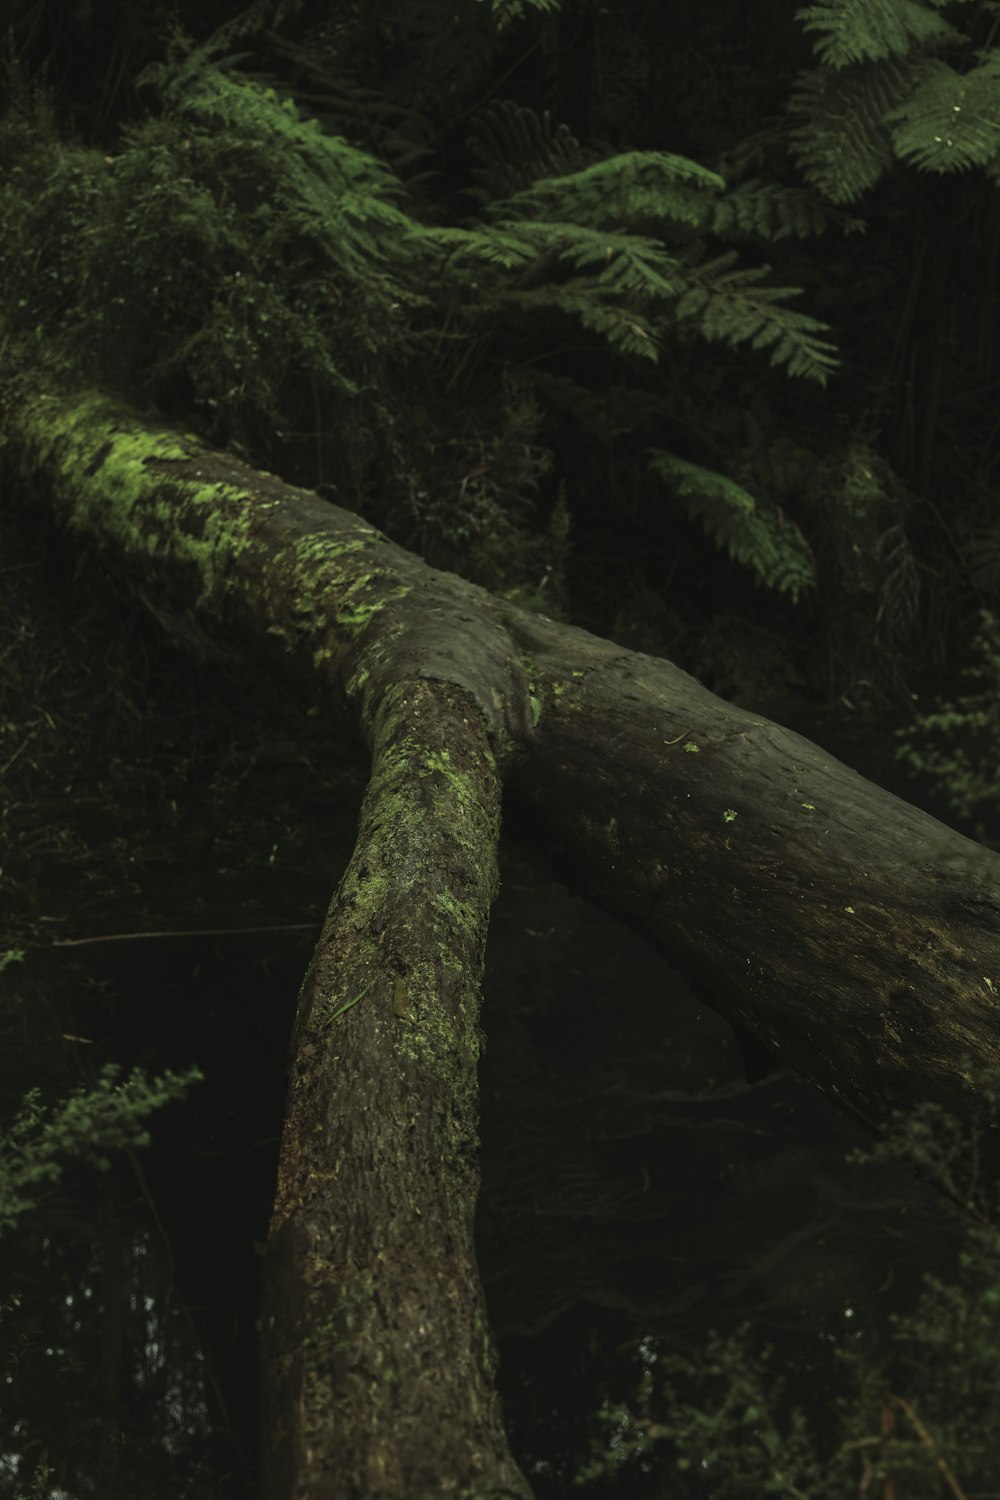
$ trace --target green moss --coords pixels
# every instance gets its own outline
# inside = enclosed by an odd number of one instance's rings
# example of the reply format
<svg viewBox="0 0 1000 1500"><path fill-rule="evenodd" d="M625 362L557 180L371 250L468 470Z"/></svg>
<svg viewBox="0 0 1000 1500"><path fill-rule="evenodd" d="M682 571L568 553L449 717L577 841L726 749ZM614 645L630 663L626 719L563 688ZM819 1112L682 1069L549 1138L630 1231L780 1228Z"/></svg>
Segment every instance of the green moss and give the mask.
<svg viewBox="0 0 1000 1500"><path fill-rule="evenodd" d="M202 580L201 599L214 593L216 562L221 555L231 559L249 540L250 506L242 513L218 502L239 500L241 491L222 482L200 483L181 470L167 477L150 469L152 464L173 463L197 475L191 450L178 435L131 427L102 396L88 393L70 407L41 396L25 408L21 420L43 456L51 456L62 480L60 501L69 508L71 524L99 536L112 537L128 552L154 556L169 553L195 565ZM194 528L176 524L179 506L201 523Z"/></svg>
<svg viewBox="0 0 1000 1500"><path fill-rule="evenodd" d="M473 938L477 932L478 919L473 909L467 904L462 902L446 891L441 891L434 899L434 905L436 909L447 915L449 919L464 930L468 937Z"/></svg>

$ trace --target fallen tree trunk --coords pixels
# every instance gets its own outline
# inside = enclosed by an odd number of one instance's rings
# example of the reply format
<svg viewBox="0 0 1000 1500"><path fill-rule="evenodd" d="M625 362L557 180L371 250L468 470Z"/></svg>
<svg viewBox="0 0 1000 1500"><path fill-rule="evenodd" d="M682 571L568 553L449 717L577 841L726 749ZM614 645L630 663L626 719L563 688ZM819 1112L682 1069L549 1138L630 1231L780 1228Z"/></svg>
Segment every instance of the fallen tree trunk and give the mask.
<svg viewBox="0 0 1000 1500"><path fill-rule="evenodd" d="M527 1494L508 1451L492 1391L490 1343L471 1249L475 1194L477 997L504 783L580 889L658 944L718 1008L876 1127L897 1107L934 1099L965 1120L976 1110L974 1071L1000 1062L1000 859L867 782L799 736L723 702L676 668L508 606L454 576L434 572L355 516L174 433L151 429L95 396L77 401L32 397L9 409L3 458L9 486L35 486L67 523L103 543L149 605L173 630L242 651L299 682L307 702L354 716L372 751L372 773L356 847L302 990L271 1240L264 1325L268 1499Z"/></svg>
<svg viewBox="0 0 1000 1500"><path fill-rule="evenodd" d="M710 1003L875 1128L886 1124L891 1111L932 1099L965 1120L975 1105L969 1076L1000 1064L1000 858L860 776L798 734L727 704L663 661L617 651L538 619L520 630L521 645L530 639L533 679L547 706L537 746L515 764L510 787L540 818L549 847L561 854L590 898L651 939L701 990ZM577 690L563 691L569 654L582 674Z"/></svg>

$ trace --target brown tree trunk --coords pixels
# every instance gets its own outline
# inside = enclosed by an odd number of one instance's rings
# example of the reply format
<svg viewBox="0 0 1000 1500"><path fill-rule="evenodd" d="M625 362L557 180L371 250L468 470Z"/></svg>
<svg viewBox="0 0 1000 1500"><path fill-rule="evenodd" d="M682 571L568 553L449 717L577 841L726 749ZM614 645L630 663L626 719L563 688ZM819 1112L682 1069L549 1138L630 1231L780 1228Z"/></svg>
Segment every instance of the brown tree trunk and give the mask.
<svg viewBox="0 0 1000 1500"><path fill-rule="evenodd" d="M363 806L356 850L333 902L300 999L262 1321L266 1451L263 1492L271 1500L393 1500L397 1497L527 1495L529 1491L507 1451L493 1381L491 1341L474 1255L473 1222L478 1185L477 1094L479 984L490 905L497 885L496 850L500 818L500 777L484 725L463 693L440 683L412 680L385 695L375 729L372 774Z"/></svg>
<svg viewBox="0 0 1000 1500"><path fill-rule="evenodd" d="M110 548L149 606L175 632L252 653L256 663L295 677L316 711L349 713L372 749L372 774L356 848L301 992L263 1320L267 1500L526 1495L503 1436L491 1384L491 1353L470 1237L476 1178L477 985L494 874L502 780L577 886L656 942L718 1008L875 1126L895 1107L935 1099L965 1122L977 1116L976 1068L1000 1066L1000 858L868 783L801 737L722 702L677 668L515 609L403 552L358 518L176 434L152 431L95 398L74 402L38 397L10 407L2 460L10 486L39 486L60 515Z"/></svg>
<svg viewBox="0 0 1000 1500"><path fill-rule="evenodd" d="M522 655L530 651L533 694L541 706L535 748L513 765L509 790L530 808L554 857L593 900L648 937L697 984L704 999L877 1129L892 1112L931 1099L966 1121L976 1110L975 1071L1000 1066L1000 857L866 780L801 736L722 701L669 663L621 650L537 618L514 626Z"/></svg>

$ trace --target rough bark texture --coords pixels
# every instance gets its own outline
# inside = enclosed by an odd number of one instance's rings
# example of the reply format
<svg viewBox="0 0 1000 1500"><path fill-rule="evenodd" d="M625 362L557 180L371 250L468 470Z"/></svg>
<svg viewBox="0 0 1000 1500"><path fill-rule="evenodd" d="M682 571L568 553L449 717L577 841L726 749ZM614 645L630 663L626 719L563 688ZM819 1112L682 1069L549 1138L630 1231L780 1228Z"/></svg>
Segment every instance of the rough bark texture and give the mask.
<svg viewBox="0 0 1000 1500"><path fill-rule="evenodd" d="M463 691L413 680L387 693L377 722L371 782L363 806L356 850L335 898L302 991L270 1246L268 1287L263 1314L265 1429L270 1434L263 1489L268 1498L387 1500L391 1497L527 1495L528 1491L507 1451L492 1380L491 1341L474 1257L473 1222L478 1183L477 1136L478 987L490 905L495 893L501 783L482 721Z"/></svg>
<svg viewBox="0 0 1000 1500"><path fill-rule="evenodd" d="M530 653L532 694L542 708L532 748L514 767L510 788L540 818L556 858L592 898L648 937L697 983L707 1000L869 1123L884 1126L892 1109L934 1099L962 1118L975 1105L969 1070L1000 1066L1000 858L861 777L791 730L728 705L677 668L537 618L510 622L523 654Z"/></svg>
<svg viewBox="0 0 1000 1500"><path fill-rule="evenodd" d="M356 517L175 434L152 432L94 398L74 403L34 398L7 415L7 481L38 480L57 511L114 550L124 571L171 627L242 647L297 678L318 706L349 708L373 750L373 772L356 848L301 994L264 1320L268 1500L527 1493L505 1447L491 1390L489 1344L470 1241L475 1172L476 989L494 872L500 781L525 805L576 885L649 937L700 985L705 997L864 1118L880 1124L892 1107L934 1098L965 1119L977 1108L971 1070L1000 1064L1000 859L855 775L804 739L721 701L676 668L514 609L408 555Z"/></svg>

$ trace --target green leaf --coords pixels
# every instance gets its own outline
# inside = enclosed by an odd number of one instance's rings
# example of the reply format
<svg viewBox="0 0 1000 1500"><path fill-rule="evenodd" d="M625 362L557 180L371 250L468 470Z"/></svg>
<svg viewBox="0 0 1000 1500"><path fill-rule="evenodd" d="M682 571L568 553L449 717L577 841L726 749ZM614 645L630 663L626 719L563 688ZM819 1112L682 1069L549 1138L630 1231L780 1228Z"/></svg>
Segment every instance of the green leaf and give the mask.
<svg viewBox="0 0 1000 1500"><path fill-rule="evenodd" d="M820 34L813 48L824 64L840 69L859 62L905 55L914 47L962 40L962 35L931 8L914 0L823 0L798 11L795 15L806 31ZM944 0L933 0L933 4L941 5Z"/></svg>
<svg viewBox="0 0 1000 1500"><path fill-rule="evenodd" d="M776 506L764 505L727 477L657 448L648 450L649 468L680 498L689 516L698 522L719 547L723 547L734 560L749 568L762 585L790 596L794 602L816 582L811 548L798 527Z"/></svg>

